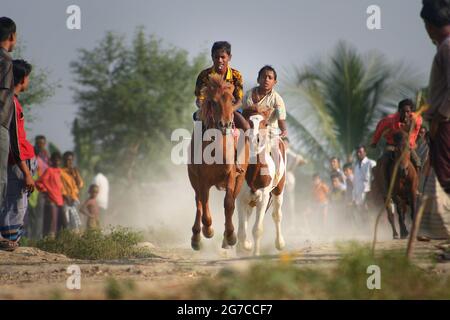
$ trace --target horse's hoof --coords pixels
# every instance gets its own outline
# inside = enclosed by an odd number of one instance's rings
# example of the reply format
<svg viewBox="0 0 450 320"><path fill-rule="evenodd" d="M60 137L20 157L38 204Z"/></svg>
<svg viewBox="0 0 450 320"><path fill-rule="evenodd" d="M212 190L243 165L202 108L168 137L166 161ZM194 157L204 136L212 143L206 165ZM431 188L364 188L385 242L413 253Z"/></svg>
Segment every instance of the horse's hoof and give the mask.
<svg viewBox="0 0 450 320"><path fill-rule="evenodd" d="M227 244L230 246L234 246L237 242L237 237L234 231L231 235L227 236L226 237Z"/></svg>
<svg viewBox="0 0 450 320"><path fill-rule="evenodd" d="M237 254L242 256L244 255L248 255L248 254L252 249L252 244L250 241L246 240L243 242L238 242L236 248L236 250Z"/></svg>
<svg viewBox="0 0 450 320"><path fill-rule="evenodd" d="M406 239L408 237L409 233L407 231L406 233L402 233L401 235L401 239Z"/></svg>
<svg viewBox="0 0 450 320"><path fill-rule="evenodd" d="M258 251L254 251L253 254L253 256L258 257L256 256L260 256L260 252Z"/></svg>
<svg viewBox="0 0 450 320"><path fill-rule="evenodd" d="M399 235L398 234L394 234L393 237L393 239L399 239Z"/></svg>
<svg viewBox="0 0 450 320"><path fill-rule="evenodd" d="M201 249L201 240L200 235L193 235L191 239L191 246L193 250L198 251Z"/></svg>
<svg viewBox="0 0 450 320"><path fill-rule="evenodd" d="M230 249L230 246L228 245L226 240L225 239L224 237L222 244L222 249Z"/></svg>
<svg viewBox="0 0 450 320"><path fill-rule="evenodd" d="M211 227L207 227L203 226L202 228L202 232L206 239L207 237L208 239L213 237L214 235L214 229L210 226Z"/></svg>
<svg viewBox="0 0 450 320"><path fill-rule="evenodd" d="M198 251L201 249L201 242L191 241L191 246L193 250Z"/></svg>
<svg viewBox="0 0 450 320"><path fill-rule="evenodd" d="M285 242L283 238L282 239L281 237L279 241L275 241L275 243L276 249L280 251L284 249L285 245Z"/></svg>

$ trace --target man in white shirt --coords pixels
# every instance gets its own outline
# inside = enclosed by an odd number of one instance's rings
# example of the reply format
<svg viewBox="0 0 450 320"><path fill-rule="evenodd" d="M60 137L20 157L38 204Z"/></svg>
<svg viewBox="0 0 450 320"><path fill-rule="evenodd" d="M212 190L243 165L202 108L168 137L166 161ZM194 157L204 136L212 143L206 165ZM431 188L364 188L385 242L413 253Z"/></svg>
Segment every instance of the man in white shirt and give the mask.
<svg viewBox="0 0 450 320"><path fill-rule="evenodd" d="M101 173L100 167L96 166L95 170L96 174L93 179L92 184L98 185L99 191L98 195L96 199L98 205L101 210L101 217L104 222L104 218L105 212L108 208L109 194L109 182L105 175Z"/></svg>
<svg viewBox="0 0 450 320"><path fill-rule="evenodd" d="M354 167L353 190L353 194L352 199L356 206L359 211L363 211L366 215L368 210L366 200L367 194L371 189L371 184L373 177L372 172L372 168L375 167L376 163L375 161L368 158L366 152L366 147L361 145L356 149L357 159Z"/></svg>

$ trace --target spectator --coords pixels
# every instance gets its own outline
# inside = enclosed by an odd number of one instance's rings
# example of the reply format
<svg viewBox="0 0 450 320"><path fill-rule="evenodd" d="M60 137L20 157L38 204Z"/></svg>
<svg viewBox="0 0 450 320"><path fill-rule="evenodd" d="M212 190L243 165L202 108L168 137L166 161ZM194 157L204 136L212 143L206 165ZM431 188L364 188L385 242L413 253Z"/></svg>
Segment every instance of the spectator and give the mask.
<svg viewBox="0 0 450 320"><path fill-rule="evenodd" d="M68 227L76 232L81 231L81 221L78 212L77 207L80 205L79 196L80 191L84 184L78 169L73 164L74 160L74 156L73 152L68 151L63 154L63 167L61 170L61 177L63 185L64 209L63 207L65 219L68 223Z"/></svg>
<svg viewBox="0 0 450 320"><path fill-rule="evenodd" d="M99 190L98 192L97 201L100 211L100 220L104 225L106 218L106 212L108 208L109 200L109 182L106 176L102 172L101 167L98 163L94 170L96 173L93 180L92 184L97 185Z"/></svg>
<svg viewBox="0 0 450 320"><path fill-rule="evenodd" d="M8 156L10 147L9 138L9 132L12 116L14 112L14 105L13 101L14 91L13 66L11 57L8 52L12 52L16 44L16 25L12 19L5 17L1 17L0 20L0 211L5 209L7 181Z"/></svg>
<svg viewBox="0 0 450 320"><path fill-rule="evenodd" d="M356 206L360 215L362 215L363 220L365 220L368 214L367 199L367 193L371 191L372 173L372 168L375 167L376 163L375 161L368 158L366 152L366 147L362 145L356 148L357 160L354 169L353 191L353 195L352 199Z"/></svg>
<svg viewBox="0 0 450 320"><path fill-rule="evenodd" d="M61 161L61 156L59 152L55 152L51 154L50 163L51 165L39 179L36 183L37 189L45 194L44 219L44 228L43 232L44 236L55 237L57 232L62 228L66 226L67 222L64 220L64 216L62 211L62 207L64 204L62 192L63 187L61 177L61 169L59 168Z"/></svg>
<svg viewBox="0 0 450 320"><path fill-rule="evenodd" d="M14 87L14 105L15 111L12 116L10 135L10 144L9 163L7 171L8 179L7 189L6 208L0 212L0 228L2 237L9 240L9 243L5 242L1 242L0 248L7 250L14 250L18 245L20 239L24 232L24 221L27 210L28 202L28 195L34 191L35 185L32 176L36 168L36 161L33 146L26 140L25 122L25 118L22 107L18 99L18 95L28 89L29 77L32 68L30 64L23 60L13 60Z"/></svg>
<svg viewBox="0 0 450 320"><path fill-rule="evenodd" d="M84 202L80 209L81 213L86 215L88 219L87 220L87 230L91 230L100 229L100 223L99 216L100 210L97 201L97 197L99 193L99 186L92 184L89 188L89 199Z"/></svg>

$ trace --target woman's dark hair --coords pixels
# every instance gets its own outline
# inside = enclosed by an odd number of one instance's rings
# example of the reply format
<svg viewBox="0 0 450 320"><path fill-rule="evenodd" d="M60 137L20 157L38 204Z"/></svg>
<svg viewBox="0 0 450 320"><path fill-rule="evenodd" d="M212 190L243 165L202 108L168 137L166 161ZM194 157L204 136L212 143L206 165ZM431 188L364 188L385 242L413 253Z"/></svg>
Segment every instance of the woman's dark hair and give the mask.
<svg viewBox="0 0 450 320"><path fill-rule="evenodd" d="M63 156L64 161L70 156L74 157L74 153L71 151L66 151L63 155Z"/></svg>
<svg viewBox="0 0 450 320"><path fill-rule="evenodd" d="M266 65L260 69L258 73L258 78L256 79L260 80L259 79L264 72L266 71L270 71L274 73L274 79L277 80L277 74L275 70L272 66L268 65Z"/></svg>
<svg viewBox="0 0 450 320"><path fill-rule="evenodd" d="M52 153L51 156L51 161L60 160L60 162L62 158L60 152L56 151Z"/></svg>
<svg viewBox="0 0 450 320"><path fill-rule="evenodd" d="M414 102L410 99L405 99L401 101L400 101L398 105L398 111L402 110L405 106L410 106L412 111L415 111L415 106Z"/></svg>
<svg viewBox="0 0 450 320"><path fill-rule="evenodd" d="M20 59L15 59L17 60L13 60L13 68L14 82L14 86L16 86L21 83L24 79L24 78L30 74L32 70L32 66L27 61Z"/></svg>
<svg viewBox="0 0 450 320"><path fill-rule="evenodd" d="M1 17L0 20L0 42L6 41L12 34L16 33L16 26L15 22L11 19L7 17Z"/></svg>
<svg viewBox="0 0 450 320"><path fill-rule="evenodd" d="M423 0L423 6L420 15L422 19L434 26L440 28L450 24L450 0Z"/></svg>
<svg viewBox="0 0 450 320"><path fill-rule="evenodd" d="M211 56L214 56L215 52L224 50L228 55L231 55L231 45L229 42L225 41L218 41L214 43L211 50Z"/></svg>

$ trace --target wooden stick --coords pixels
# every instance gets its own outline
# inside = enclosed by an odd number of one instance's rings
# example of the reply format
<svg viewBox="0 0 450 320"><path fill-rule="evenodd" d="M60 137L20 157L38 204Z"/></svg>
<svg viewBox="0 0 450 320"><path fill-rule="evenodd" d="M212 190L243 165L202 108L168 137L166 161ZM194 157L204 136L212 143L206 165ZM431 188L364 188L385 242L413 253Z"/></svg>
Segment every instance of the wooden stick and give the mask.
<svg viewBox="0 0 450 320"><path fill-rule="evenodd" d="M408 242L407 248L406 255L408 259L411 259L414 246L420 226L422 217L426 206L427 205L429 196L428 195L424 195L422 199L422 202L418 212L413 222L412 228Z"/></svg>

